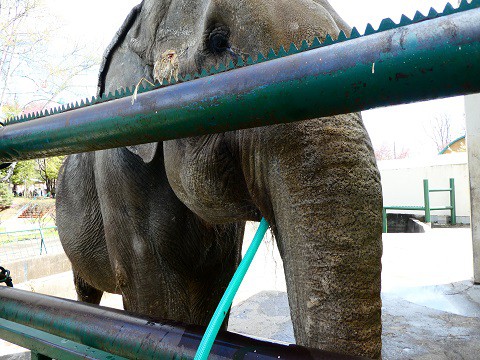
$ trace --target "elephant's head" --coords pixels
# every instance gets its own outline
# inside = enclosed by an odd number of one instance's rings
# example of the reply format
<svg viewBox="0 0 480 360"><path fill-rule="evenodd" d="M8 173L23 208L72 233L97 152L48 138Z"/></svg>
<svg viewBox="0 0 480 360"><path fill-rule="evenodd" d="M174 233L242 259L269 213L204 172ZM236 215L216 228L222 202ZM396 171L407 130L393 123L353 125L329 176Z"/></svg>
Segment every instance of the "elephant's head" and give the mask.
<svg viewBox="0 0 480 360"><path fill-rule="evenodd" d="M259 220L263 215L272 226L284 262L291 313L297 342L307 346L374 357L379 357L381 346L380 298L381 246L381 193L380 180L371 145L359 114L348 114L296 123L169 141L160 144L149 144L129 148L148 163L162 150L169 182L179 199L206 222L217 224L245 220ZM143 77L152 80L163 56L173 52L180 76L229 62L232 58L252 56L307 39L311 41L316 35L321 41L328 34L335 36L341 29L348 33L348 28L326 0L146 0L133 11L107 52L101 73L99 91L110 91L137 83Z"/></svg>
<svg viewBox="0 0 480 360"><path fill-rule="evenodd" d="M299 44L303 39L312 40L316 36L323 40L327 34L336 35L341 30L349 33L349 28L325 0L278 1L268 0L242 0L233 2L224 0L146 0L133 9L131 13L107 50L101 69L98 89L99 93L114 91L120 86L130 86L135 84L143 77L152 82L154 69L169 50L174 53L179 65L179 73L184 75L193 73L235 60L240 56L245 60L250 55L255 58L259 52L267 53L270 48L277 50L281 45L286 46L293 42Z"/></svg>

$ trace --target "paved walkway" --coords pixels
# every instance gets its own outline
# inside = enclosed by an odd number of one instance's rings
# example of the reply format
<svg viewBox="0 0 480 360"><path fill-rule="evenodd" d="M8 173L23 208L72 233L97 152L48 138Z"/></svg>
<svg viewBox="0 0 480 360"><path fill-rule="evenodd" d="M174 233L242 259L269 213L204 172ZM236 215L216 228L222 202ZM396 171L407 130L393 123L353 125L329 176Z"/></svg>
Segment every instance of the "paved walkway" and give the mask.
<svg viewBox="0 0 480 360"><path fill-rule="evenodd" d="M384 234L383 240L384 250L382 261L382 282L383 360L407 359L429 360L452 359L480 359L480 286L474 286L472 282L473 275L472 252L470 228L456 228L454 229L432 229L422 234ZM269 252L264 250L255 261L253 272L249 271L247 277L248 283L255 282L255 287L265 289L233 307L229 330L255 336L289 342L294 342L293 333L285 290L281 288L283 277L283 270L277 253L272 259L276 259L277 264L275 281L255 280L258 274L262 274L266 265L260 260Z"/></svg>

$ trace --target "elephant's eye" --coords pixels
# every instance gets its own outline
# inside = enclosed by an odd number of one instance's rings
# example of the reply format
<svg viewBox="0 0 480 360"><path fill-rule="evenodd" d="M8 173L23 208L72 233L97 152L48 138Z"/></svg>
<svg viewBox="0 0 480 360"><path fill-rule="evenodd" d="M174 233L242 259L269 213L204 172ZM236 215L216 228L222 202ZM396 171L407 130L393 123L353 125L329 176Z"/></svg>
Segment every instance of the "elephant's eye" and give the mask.
<svg viewBox="0 0 480 360"><path fill-rule="evenodd" d="M209 32L207 39L207 46L210 51L215 54L221 54L224 52L230 47L229 40L230 31L226 26L222 25L218 26L218 25L213 28L213 30Z"/></svg>

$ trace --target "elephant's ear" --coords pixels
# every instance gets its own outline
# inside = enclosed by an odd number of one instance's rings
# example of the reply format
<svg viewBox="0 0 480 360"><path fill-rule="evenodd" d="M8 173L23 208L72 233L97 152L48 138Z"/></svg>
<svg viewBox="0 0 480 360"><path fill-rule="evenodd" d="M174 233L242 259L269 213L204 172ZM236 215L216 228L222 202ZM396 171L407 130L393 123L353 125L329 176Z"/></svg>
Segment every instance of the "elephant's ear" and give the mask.
<svg viewBox="0 0 480 360"><path fill-rule="evenodd" d="M339 30L343 30L347 36L350 36L351 31L351 27L339 16L335 9L331 6L327 0L312 0L322 6L332 17Z"/></svg>
<svg viewBox="0 0 480 360"><path fill-rule="evenodd" d="M128 33L131 29L138 17L142 9L143 1L139 5L135 6L131 11L120 28L116 33L114 37L109 45L106 49L103 56L102 61L100 68L97 87L97 96L103 95L106 90L107 86L106 81L107 75L109 71L113 56L122 45ZM114 84L114 90L119 87L123 86L123 84ZM125 86L131 86L134 82L129 83Z"/></svg>
<svg viewBox="0 0 480 360"><path fill-rule="evenodd" d="M146 163L148 163L152 161L155 156L158 146L158 142L153 142L155 143L141 144L142 145L127 146L127 149L133 153L137 155Z"/></svg>
<svg viewBox="0 0 480 360"><path fill-rule="evenodd" d="M105 92L112 91L124 86L130 86L135 83L143 77L150 78L149 74L145 74L145 65L142 59L129 48L128 44L131 38L130 31L136 32L140 23L139 18L143 6L143 2L136 6L131 11L105 51L103 56L98 79L97 92L97 96L101 96ZM152 162L158 147L158 143L149 143L140 145L128 146L127 149L141 158L146 163Z"/></svg>

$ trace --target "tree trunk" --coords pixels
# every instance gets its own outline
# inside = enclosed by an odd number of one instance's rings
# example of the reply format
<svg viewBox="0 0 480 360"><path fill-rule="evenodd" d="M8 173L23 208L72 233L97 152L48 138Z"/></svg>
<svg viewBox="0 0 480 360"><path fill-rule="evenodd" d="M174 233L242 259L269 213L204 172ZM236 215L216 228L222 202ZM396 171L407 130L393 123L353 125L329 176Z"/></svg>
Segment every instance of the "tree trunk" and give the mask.
<svg viewBox="0 0 480 360"><path fill-rule="evenodd" d="M52 180L48 178L46 178L45 183L46 185L46 189L47 193L52 193Z"/></svg>

